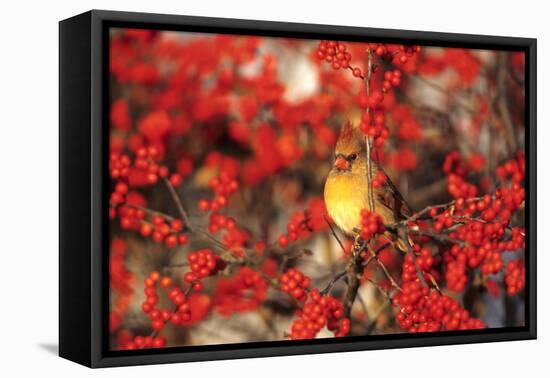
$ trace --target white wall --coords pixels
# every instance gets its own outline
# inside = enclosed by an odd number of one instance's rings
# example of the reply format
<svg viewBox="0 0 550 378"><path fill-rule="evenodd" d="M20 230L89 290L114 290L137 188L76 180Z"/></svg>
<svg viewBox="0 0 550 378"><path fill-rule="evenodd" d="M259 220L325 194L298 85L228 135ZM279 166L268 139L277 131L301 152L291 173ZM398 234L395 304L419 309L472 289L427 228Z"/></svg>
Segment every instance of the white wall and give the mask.
<svg viewBox="0 0 550 378"><path fill-rule="evenodd" d="M539 235L544 235L550 221L540 214L550 213L550 204L543 194L550 191L550 179L544 168L550 161L550 153L543 148L550 140L547 110L549 81L547 72L550 30L545 1L490 2L463 0L451 2L433 1L347 1L315 2L257 0L248 4L242 0L160 1L87 1L51 2L6 1L2 4L0 28L0 92L2 96L0 115L0 236L0 376L14 377L29 373L39 375L100 376L167 377L237 376L242 377L280 377L305 375L309 377L347 377L440 376L446 377L483 376L505 377L548 374L550 349L548 319L548 294L550 271L547 246L539 237L539 341L533 341L349 353L157 366L91 371L56 357L52 351L57 343L57 300L58 144L57 107L58 21L92 8L317 23L533 37L539 38L538 78L539 170Z"/></svg>

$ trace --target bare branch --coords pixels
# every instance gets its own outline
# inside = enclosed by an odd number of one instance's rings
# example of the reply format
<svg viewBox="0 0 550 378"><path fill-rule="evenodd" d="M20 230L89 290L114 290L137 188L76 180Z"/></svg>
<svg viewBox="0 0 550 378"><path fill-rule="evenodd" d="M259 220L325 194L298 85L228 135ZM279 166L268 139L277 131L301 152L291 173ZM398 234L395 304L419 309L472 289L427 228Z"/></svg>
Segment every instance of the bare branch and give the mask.
<svg viewBox="0 0 550 378"><path fill-rule="evenodd" d="M385 265L378 257L377 253L368 245L367 246L367 247L372 258L376 261L378 265L381 269L384 274L388 279L393 287L399 290L401 290L401 288L393 278L392 276Z"/></svg>
<svg viewBox="0 0 550 378"><path fill-rule="evenodd" d="M329 227L331 231L332 234L337 241L341 248L344 254L346 252L345 248L342 242L339 238L337 234L329 220L327 218L325 214L324 213L322 214L325 221Z"/></svg>
<svg viewBox="0 0 550 378"><path fill-rule="evenodd" d="M320 293L323 295L325 295L329 293L337 282L341 279L346 276L347 272L347 270L343 270L334 276L327 285Z"/></svg>
<svg viewBox="0 0 550 378"><path fill-rule="evenodd" d="M357 238L353 247L351 259L347 271L348 286L343 298L344 316L349 318L354 301L355 301L360 283L360 279L364 268L360 262L362 258L362 252L365 250L366 242L362 244L361 239Z"/></svg>
<svg viewBox="0 0 550 378"><path fill-rule="evenodd" d="M365 138L366 148L367 170L367 181L369 186L368 191L369 210L372 212L375 212L375 205L373 189L373 180L372 163L371 144L371 140L370 136L366 135ZM371 83L372 71L372 51L369 49L367 49L367 75L365 79L366 90L367 96L370 96ZM371 111L370 107L367 107L365 112L370 113Z"/></svg>
<svg viewBox="0 0 550 378"><path fill-rule="evenodd" d="M184 222L185 227L192 231L192 228L190 220L188 215L185 209L179 196L174 187L167 178L163 178L163 181L167 187L179 213Z"/></svg>

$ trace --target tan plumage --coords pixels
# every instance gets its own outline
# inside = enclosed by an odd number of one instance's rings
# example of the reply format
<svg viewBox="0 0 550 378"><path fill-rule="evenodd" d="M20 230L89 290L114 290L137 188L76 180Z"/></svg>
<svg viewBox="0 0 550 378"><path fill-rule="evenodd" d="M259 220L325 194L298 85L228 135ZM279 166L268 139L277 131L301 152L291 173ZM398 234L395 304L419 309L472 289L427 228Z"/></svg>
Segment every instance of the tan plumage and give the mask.
<svg viewBox="0 0 550 378"><path fill-rule="evenodd" d="M369 209L369 186L367 171L366 145L364 136L348 122L342 129L335 150L335 160L334 165L326 180L324 192L325 203L329 214L339 228L349 235L354 235L356 230L360 228L360 213L362 209ZM385 175L385 182L380 188L373 188L373 197L375 205L375 212L381 216L385 224L393 224L411 215L411 211L401 195L382 168L375 160L371 158L372 180L381 172ZM405 251L407 247L397 236L388 234L391 239L395 241L398 248Z"/></svg>

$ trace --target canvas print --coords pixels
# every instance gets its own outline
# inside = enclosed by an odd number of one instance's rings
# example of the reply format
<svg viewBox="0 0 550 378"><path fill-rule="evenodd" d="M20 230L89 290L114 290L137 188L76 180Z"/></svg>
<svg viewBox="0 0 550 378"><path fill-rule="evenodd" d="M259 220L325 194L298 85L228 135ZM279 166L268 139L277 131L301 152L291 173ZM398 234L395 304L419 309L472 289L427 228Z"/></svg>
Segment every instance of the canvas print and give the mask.
<svg viewBox="0 0 550 378"><path fill-rule="evenodd" d="M523 52L406 45L376 41L334 41L111 27L109 31L109 264L109 349L124 350L332 338L377 337L393 334L463 331L525 326L525 208L525 56Z"/></svg>

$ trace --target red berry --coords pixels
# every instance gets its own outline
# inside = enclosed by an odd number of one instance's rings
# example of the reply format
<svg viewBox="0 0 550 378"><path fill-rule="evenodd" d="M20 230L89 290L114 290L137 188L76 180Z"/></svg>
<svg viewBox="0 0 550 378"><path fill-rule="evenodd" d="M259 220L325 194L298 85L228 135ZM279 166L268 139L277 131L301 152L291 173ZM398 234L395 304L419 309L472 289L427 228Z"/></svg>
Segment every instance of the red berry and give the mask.
<svg viewBox="0 0 550 378"><path fill-rule="evenodd" d="M210 210L210 205L209 201L202 199L203 200L199 200L198 206L200 210L205 211L205 212Z"/></svg>

